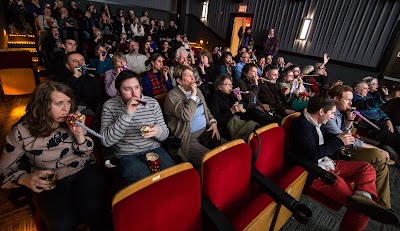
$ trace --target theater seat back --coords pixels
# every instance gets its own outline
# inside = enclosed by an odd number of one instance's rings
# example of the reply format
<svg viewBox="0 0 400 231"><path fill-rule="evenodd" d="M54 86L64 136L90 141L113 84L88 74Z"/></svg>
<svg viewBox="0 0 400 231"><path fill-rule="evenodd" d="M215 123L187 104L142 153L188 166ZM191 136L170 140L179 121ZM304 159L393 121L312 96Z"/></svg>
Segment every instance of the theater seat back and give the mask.
<svg viewBox="0 0 400 231"><path fill-rule="evenodd" d="M253 166L265 176L273 180L279 178L282 174L284 166L284 130L275 123L265 126L260 128L255 131L259 137L258 139L252 134L249 138L249 143L254 154L259 149L259 154ZM260 138L261 143L262 144L258 143Z"/></svg>
<svg viewBox="0 0 400 231"><path fill-rule="evenodd" d="M209 152L203 157L202 166L202 183L203 195L209 198L223 214L231 213L233 206L239 206L250 198L250 190L251 152L250 147L241 140L237 140L221 146Z"/></svg>
<svg viewBox="0 0 400 231"><path fill-rule="evenodd" d="M145 178L123 189L114 196L113 203L113 218L115 231L136 230L166 230L170 229L183 231L188 230L202 230L201 217L201 199L200 178L198 173L190 163L182 163Z"/></svg>

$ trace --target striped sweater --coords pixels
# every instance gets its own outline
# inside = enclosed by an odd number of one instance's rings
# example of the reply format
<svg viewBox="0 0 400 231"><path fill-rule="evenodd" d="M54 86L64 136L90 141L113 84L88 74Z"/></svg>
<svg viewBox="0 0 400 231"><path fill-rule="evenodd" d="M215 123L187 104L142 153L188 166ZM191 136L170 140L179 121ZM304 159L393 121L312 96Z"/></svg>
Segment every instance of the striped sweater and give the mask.
<svg viewBox="0 0 400 231"><path fill-rule="evenodd" d="M147 102L146 106L140 105L138 106L136 112L130 113L126 110L126 106L119 95L106 101L103 107L101 119L101 128L100 133L105 137L101 141L104 146L108 147L112 146L114 155L132 155L147 151L161 146L160 142L164 140L168 137L169 131L163 117L161 109L158 103L155 99L146 96L142 96L143 101ZM155 137L145 139L145 138L141 136L140 127L143 125L154 125L158 126L159 134Z"/></svg>

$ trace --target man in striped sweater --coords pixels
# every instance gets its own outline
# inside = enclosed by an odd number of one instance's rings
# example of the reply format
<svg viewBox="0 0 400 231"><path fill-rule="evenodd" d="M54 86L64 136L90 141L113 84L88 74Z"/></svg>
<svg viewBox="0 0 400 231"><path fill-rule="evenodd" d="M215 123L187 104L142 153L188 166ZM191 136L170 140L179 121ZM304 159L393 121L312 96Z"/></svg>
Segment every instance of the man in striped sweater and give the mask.
<svg viewBox="0 0 400 231"><path fill-rule="evenodd" d="M142 95L142 88L140 84L139 78L133 71L125 70L118 75L115 81L115 86L118 92L118 95L108 100L103 106L101 121L101 134L105 137L101 141L104 146L108 147L112 146L113 153L119 160L119 165L122 182L126 185L133 183L151 174L151 172L146 162L146 154L150 152L158 153L159 157L161 170L173 166L174 162L167 152L161 146L160 142L164 140L168 137L169 131L163 118L161 109L158 103L155 99ZM147 127L146 131L140 131Z"/></svg>

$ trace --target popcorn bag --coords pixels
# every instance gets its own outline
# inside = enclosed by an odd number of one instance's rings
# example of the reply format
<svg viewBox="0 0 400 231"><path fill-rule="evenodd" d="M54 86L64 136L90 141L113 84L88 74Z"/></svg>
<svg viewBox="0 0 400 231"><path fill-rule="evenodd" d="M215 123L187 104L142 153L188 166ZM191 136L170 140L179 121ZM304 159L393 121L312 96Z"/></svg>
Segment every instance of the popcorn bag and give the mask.
<svg viewBox="0 0 400 231"><path fill-rule="evenodd" d="M155 153L151 152L146 154L146 160L151 172L151 173L155 173L160 171L160 164L159 155Z"/></svg>

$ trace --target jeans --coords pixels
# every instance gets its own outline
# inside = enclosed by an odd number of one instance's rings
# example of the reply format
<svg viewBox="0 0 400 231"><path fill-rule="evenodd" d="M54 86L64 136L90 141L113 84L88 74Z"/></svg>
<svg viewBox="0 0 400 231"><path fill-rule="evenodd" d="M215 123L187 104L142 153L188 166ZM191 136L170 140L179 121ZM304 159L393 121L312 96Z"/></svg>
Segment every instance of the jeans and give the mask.
<svg viewBox="0 0 400 231"><path fill-rule="evenodd" d="M34 202L45 222L49 231L64 231L76 230L79 223L83 222L87 222L91 231L102 230L112 230L112 221L110 213L106 211L108 203L105 199L105 186L104 177L95 165L89 165L75 174L57 181L54 189L38 193L34 193Z"/></svg>
<svg viewBox="0 0 400 231"><path fill-rule="evenodd" d="M147 164L145 155L150 152L158 153L160 161L160 170L163 170L172 166L175 165L174 161L169 155L163 148L159 147L154 149L132 155L123 156L119 157L119 162L120 174L122 179L122 183L126 186L131 184L144 178L152 174Z"/></svg>

